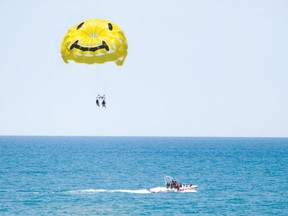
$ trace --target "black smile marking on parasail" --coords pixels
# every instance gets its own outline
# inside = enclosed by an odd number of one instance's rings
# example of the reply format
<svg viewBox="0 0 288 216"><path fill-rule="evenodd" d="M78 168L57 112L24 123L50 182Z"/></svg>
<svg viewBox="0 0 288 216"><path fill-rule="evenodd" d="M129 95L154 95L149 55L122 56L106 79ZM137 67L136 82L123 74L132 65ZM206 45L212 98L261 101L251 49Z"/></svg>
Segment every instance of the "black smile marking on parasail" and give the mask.
<svg viewBox="0 0 288 216"><path fill-rule="evenodd" d="M82 51L90 51L94 52L100 49L106 49L106 51L109 51L109 48L107 44L103 39L102 44L102 45L95 47L85 47L78 45L78 41L80 40L76 40L70 47L70 51L71 50L74 48L78 49Z"/></svg>

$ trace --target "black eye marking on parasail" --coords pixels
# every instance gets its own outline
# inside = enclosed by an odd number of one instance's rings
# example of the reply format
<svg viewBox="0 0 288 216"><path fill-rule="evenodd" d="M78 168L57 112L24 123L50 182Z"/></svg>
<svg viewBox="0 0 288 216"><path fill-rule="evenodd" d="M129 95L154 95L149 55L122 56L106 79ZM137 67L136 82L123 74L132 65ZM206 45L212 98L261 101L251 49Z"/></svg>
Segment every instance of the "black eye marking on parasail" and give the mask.
<svg viewBox="0 0 288 216"><path fill-rule="evenodd" d="M108 28L111 32L113 29L113 27L111 23L108 23Z"/></svg>
<svg viewBox="0 0 288 216"><path fill-rule="evenodd" d="M72 48L78 49L82 51L90 51L94 52L100 49L106 49L106 51L109 51L109 48L107 44L103 39L102 43L103 44L96 47L84 47L80 45L78 45L79 40L77 40L70 46L70 50L74 49Z"/></svg>
<svg viewBox="0 0 288 216"><path fill-rule="evenodd" d="M77 31L78 30L83 26L84 22L80 23L77 27Z"/></svg>

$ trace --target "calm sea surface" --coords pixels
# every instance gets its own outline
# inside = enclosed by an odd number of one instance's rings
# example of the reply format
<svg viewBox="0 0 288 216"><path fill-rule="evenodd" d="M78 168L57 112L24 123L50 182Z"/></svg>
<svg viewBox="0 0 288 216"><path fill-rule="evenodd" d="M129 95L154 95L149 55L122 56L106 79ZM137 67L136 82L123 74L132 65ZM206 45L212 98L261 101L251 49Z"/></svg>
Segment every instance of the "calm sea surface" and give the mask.
<svg viewBox="0 0 288 216"><path fill-rule="evenodd" d="M288 215L288 139L280 138L179 138L103 137L0 137L0 215L189 215ZM150 189L164 186L163 176L170 175L184 183L191 183L198 185L197 192L184 193L170 192L163 192L151 193Z"/></svg>

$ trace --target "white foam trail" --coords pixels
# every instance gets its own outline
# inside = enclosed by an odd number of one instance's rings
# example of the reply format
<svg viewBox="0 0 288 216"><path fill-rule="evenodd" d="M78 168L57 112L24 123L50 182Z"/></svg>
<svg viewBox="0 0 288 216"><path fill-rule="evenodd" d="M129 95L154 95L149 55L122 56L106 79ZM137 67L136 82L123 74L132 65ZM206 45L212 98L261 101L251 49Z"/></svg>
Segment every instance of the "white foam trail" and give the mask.
<svg viewBox="0 0 288 216"><path fill-rule="evenodd" d="M153 193L166 192L167 192L167 188L165 187L154 187L156 188L152 188L149 190Z"/></svg>
<svg viewBox="0 0 288 216"><path fill-rule="evenodd" d="M68 191L68 193L77 194L81 194L98 193L104 193L102 192L111 193L117 193L115 192L122 193L126 193L143 194L147 194L151 193L150 191L146 189L134 190L128 190L124 189L114 190L96 189L85 189L81 190L72 190Z"/></svg>
<svg viewBox="0 0 288 216"><path fill-rule="evenodd" d="M149 190L145 189L142 189L138 190L112 190L109 192L118 192L127 193L142 194L147 194L151 193Z"/></svg>
<svg viewBox="0 0 288 216"><path fill-rule="evenodd" d="M84 189L82 190L73 190L67 191L69 192L67 193L78 194L85 193L83 194L92 193L97 193L106 192L109 190L101 189Z"/></svg>
<svg viewBox="0 0 288 216"><path fill-rule="evenodd" d="M124 193L139 194L143 194L158 193L169 192L166 187L157 187L153 188L149 189L151 190L145 189L134 190L122 189L113 190L99 189L89 189L77 190L73 190L67 191L67 193L76 194L84 194L101 193ZM179 191L182 193L186 193L197 192L196 190L189 190L185 191ZM175 188L175 192L177 192L176 190Z"/></svg>

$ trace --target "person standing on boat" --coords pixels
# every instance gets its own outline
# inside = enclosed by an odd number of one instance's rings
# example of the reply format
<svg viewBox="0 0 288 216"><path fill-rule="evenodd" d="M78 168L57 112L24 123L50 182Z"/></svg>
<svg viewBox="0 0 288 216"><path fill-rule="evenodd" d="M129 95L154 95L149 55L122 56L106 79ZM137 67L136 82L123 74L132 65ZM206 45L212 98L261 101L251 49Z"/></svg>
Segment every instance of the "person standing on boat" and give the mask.
<svg viewBox="0 0 288 216"><path fill-rule="evenodd" d="M175 182L175 187L178 191L179 189L179 184L176 180Z"/></svg>

